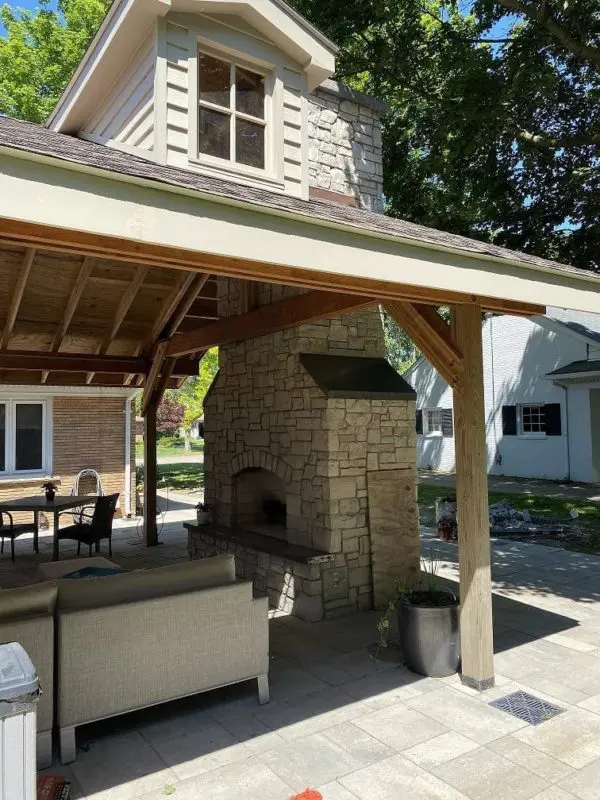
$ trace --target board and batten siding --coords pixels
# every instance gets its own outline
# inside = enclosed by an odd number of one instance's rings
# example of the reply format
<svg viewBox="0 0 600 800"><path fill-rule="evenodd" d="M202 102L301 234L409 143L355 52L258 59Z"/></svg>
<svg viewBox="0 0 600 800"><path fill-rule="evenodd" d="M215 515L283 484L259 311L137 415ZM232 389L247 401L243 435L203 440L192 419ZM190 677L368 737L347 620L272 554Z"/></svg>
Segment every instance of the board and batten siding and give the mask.
<svg viewBox="0 0 600 800"><path fill-rule="evenodd" d="M588 357L586 342L563 331L539 325L532 319L502 316L486 318L483 328L484 387L485 391L487 459L489 474L563 480L569 475L573 480L594 481L590 427L590 392L587 388L569 387L568 393L545 376L559 366ZM502 414L503 405L558 403L561 408L561 435L536 438L521 436L503 435ZM452 408L452 390L431 365L422 359L404 375L417 393L417 408ZM455 471L454 439L449 437L417 435L417 464L419 468L440 471Z"/></svg>
<svg viewBox="0 0 600 800"><path fill-rule="evenodd" d="M118 81L110 90L105 100L101 102L98 110L85 125L81 135L85 138L125 149L130 152L142 151L139 155L146 155L154 149L155 116L154 115L155 79L157 59L157 43L154 28L148 35L133 56L128 66Z"/></svg>

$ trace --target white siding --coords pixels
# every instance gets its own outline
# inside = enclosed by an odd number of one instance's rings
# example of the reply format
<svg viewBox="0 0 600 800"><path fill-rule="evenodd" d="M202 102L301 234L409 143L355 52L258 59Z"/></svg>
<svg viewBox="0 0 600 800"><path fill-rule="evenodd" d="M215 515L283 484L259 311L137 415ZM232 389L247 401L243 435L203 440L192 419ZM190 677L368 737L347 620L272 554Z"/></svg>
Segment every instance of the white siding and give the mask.
<svg viewBox="0 0 600 800"><path fill-rule="evenodd" d="M100 103L99 109L83 128L82 135L88 134L100 141L124 146L128 149L147 151L152 151L154 147L154 93L156 62L156 38L153 30L133 56L128 66L116 84L111 88L106 99Z"/></svg>
<svg viewBox="0 0 600 800"><path fill-rule="evenodd" d="M565 479L569 473L574 480L593 481L589 389L569 387L568 415L566 391L546 378L546 374L564 364L586 358L587 347L585 342L565 332L547 330L529 319L506 316L487 318L483 327L484 373L488 467L491 474L554 479ZM543 437L538 439L519 436L504 436L502 430L502 405L561 403L562 435ZM452 407L452 391L428 362L422 360L405 375L417 392L417 408ZM418 467L451 472L455 468L454 439L421 435L417 439Z"/></svg>
<svg viewBox="0 0 600 800"><path fill-rule="evenodd" d="M167 163L186 168L189 166L188 158L189 71L188 67L189 55L189 31L184 27L168 22L165 27L166 33L166 79L167 83L166 98L167 104L166 121Z"/></svg>

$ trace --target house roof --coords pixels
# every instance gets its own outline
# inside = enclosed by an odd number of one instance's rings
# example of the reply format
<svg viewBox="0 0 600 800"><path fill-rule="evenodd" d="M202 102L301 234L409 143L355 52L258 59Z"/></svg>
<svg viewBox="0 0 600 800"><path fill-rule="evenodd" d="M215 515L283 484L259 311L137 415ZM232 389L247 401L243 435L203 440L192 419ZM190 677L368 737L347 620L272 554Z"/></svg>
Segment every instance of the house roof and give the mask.
<svg viewBox="0 0 600 800"><path fill-rule="evenodd" d="M600 373L600 360L590 360L588 361L575 361L561 367L547 374L547 377L570 377L582 375L588 375L594 373Z"/></svg>
<svg viewBox="0 0 600 800"><path fill-rule="evenodd" d="M136 179L193 193L210 200L257 209L280 216L303 218L310 222L336 228L355 229L362 233L437 250L556 273L569 274L590 280L594 279L590 273L573 267L476 240L426 227L410 222L357 208L316 199L306 200L167 165L163 165L115 149L49 130L40 125L0 116L0 149L24 152L39 158L75 164L91 170L119 175L126 179Z"/></svg>
<svg viewBox="0 0 600 800"><path fill-rule="evenodd" d="M80 130L101 97L121 74L132 55L160 20L170 13L231 15L243 20L293 60L305 73L309 90L315 88L334 73L337 46L283 0L114 0L70 81L60 98L47 123L54 130L74 133Z"/></svg>
<svg viewBox="0 0 600 800"><path fill-rule="evenodd" d="M553 307L548 307L545 317L565 327L570 331L586 338L592 342L600 345L600 314L588 313Z"/></svg>

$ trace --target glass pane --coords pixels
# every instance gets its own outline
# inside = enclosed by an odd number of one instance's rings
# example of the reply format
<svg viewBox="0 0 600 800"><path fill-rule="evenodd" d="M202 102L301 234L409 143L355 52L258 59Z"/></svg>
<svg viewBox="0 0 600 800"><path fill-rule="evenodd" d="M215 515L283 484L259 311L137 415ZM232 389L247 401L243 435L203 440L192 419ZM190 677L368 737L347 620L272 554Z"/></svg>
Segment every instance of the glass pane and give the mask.
<svg viewBox="0 0 600 800"><path fill-rule="evenodd" d="M264 81L264 77L236 66L236 110L262 119L264 118L264 98L265 92Z"/></svg>
<svg viewBox="0 0 600 800"><path fill-rule="evenodd" d="M231 64L199 52L199 98L204 101L225 107L230 109L231 101L230 89L231 83Z"/></svg>
<svg viewBox="0 0 600 800"><path fill-rule="evenodd" d="M199 115L199 151L201 153L229 160L230 158L230 119L229 115L201 108Z"/></svg>
<svg viewBox="0 0 600 800"><path fill-rule="evenodd" d="M15 467L16 471L33 470L39 470L43 468L42 453L43 431L43 408L41 404L15 404Z"/></svg>
<svg viewBox="0 0 600 800"><path fill-rule="evenodd" d="M6 429L6 407L3 403L0 407L0 471L5 471L6 468L5 457Z"/></svg>
<svg viewBox="0 0 600 800"><path fill-rule="evenodd" d="M264 168L264 126L246 121L241 119L236 119L236 161L243 164L259 168Z"/></svg>

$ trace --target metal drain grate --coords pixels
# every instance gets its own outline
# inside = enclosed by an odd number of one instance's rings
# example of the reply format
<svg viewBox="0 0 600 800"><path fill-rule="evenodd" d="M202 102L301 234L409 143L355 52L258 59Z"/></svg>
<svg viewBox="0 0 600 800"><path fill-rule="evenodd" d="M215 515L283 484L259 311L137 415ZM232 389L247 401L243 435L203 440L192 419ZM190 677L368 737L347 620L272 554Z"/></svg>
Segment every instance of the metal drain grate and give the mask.
<svg viewBox="0 0 600 800"><path fill-rule="evenodd" d="M520 690L511 694L489 703L489 705L504 711L530 724L535 726L559 714L563 713L565 709L555 706Z"/></svg>

